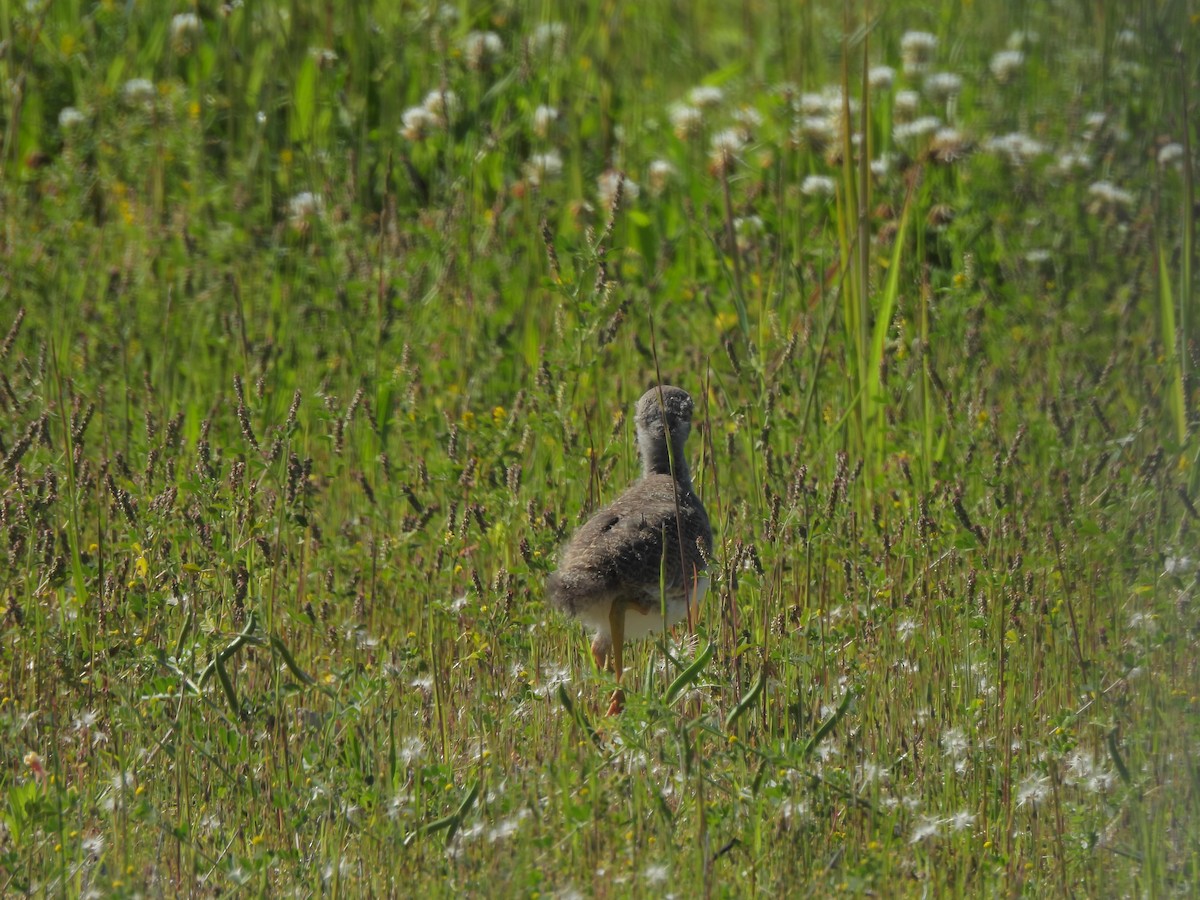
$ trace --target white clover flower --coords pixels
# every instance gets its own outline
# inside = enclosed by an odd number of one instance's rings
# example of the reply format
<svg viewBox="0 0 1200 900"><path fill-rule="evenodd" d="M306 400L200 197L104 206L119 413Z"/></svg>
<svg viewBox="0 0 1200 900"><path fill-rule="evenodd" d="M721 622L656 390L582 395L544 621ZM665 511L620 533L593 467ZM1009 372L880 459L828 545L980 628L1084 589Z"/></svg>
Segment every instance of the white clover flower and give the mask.
<svg viewBox="0 0 1200 900"><path fill-rule="evenodd" d="M1184 156L1184 149L1183 145L1177 142L1172 142L1166 144L1161 147L1157 155L1158 166L1165 167L1173 165L1180 166ZM61 113L60 115L60 125L61 123Z"/></svg>
<svg viewBox="0 0 1200 900"><path fill-rule="evenodd" d="M1002 84L1007 83L1014 77L1024 64L1025 56L1020 49L1007 49L995 53L991 59L989 67L994 78Z"/></svg>
<svg viewBox="0 0 1200 900"><path fill-rule="evenodd" d="M60 129L64 132L72 131L86 123L86 115L74 107L69 106L63 108L58 115L58 124Z"/></svg>
<svg viewBox="0 0 1200 900"><path fill-rule="evenodd" d="M917 630L917 622L910 618L905 618L897 623L896 630L897 635L902 641L907 642Z"/></svg>
<svg viewBox="0 0 1200 900"><path fill-rule="evenodd" d="M1092 166L1091 156L1085 152L1079 151L1067 151L1059 154L1051 168L1053 173L1061 175L1069 175L1073 172L1090 170Z"/></svg>
<svg viewBox="0 0 1200 900"><path fill-rule="evenodd" d="M539 24L534 30L530 38L530 48L535 53L548 53L556 58L565 54L567 34L567 27L563 22L552 21Z"/></svg>
<svg viewBox="0 0 1200 900"><path fill-rule="evenodd" d="M829 110L829 104L827 95L821 93L807 92L799 97L797 103L798 110L805 116L825 116Z"/></svg>
<svg viewBox="0 0 1200 900"><path fill-rule="evenodd" d="M672 105L668 111L668 117L675 135L681 140L685 140L699 133L703 125L703 114L700 109L692 105L679 103Z"/></svg>
<svg viewBox="0 0 1200 900"><path fill-rule="evenodd" d="M935 160L944 164L950 164L964 157L969 151L971 144L958 130L951 128L940 128L934 134L930 142L929 149L930 153Z"/></svg>
<svg viewBox="0 0 1200 900"><path fill-rule="evenodd" d="M724 101L724 93L719 87L701 85L691 89L688 94L688 100L689 104L700 109L707 109L717 106Z"/></svg>
<svg viewBox="0 0 1200 900"><path fill-rule="evenodd" d="M817 147L821 147L837 140L839 133L838 124L834 119L827 115L803 116L796 123L792 133L795 144Z"/></svg>
<svg viewBox="0 0 1200 900"><path fill-rule="evenodd" d="M1035 248L1028 251L1024 254L1024 258L1027 263L1036 266L1041 266L1052 262L1052 254L1047 250L1043 248Z"/></svg>
<svg viewBox="0 0 1200 900"><path fill-rule="evenodd" d="M323 201L320 195L308 191L295 194L289 201L288 206L289 218L297 225L321 214L323 207Z"/></svg>
<svg viewBox="0 0 1200 900"><path fill-rule="evenodd" d="M664 191L676 173L675 167L667 160L656 159L649 164L647 178L651 195L658 196Z"/></svg>
<svg viewBox="0 0 1200 900"><path fill-rule="evenodd" d="M1015 132L997 137L989 138L983 145L984 150L1003 157L1014 166L1020 168L1047 152L1045 146L1039 142L1021 132Z"/></svg>
<svg viewBox="0 0 1200 900"><path fill-rule="evenodd" d="M1010 34L1006 42L1006 46L1011 49L1020 50L1036 44L1040 42L1040 36L1038 32L1030 30L1016 30Z"/></svg>
<svg viewBox="0 0 1200 900"><path fill-rule="evenodd" d="M801 184L801 193L807 196L820 197L832 197L836 192L836 182L832 177L820 175L808 175Z"/></svg>
<svg viewBox="0 0 1200 900"><path fill-rule="evenodd" d="M737 129L726 129L714 134L710 141L710 148L715 152L737 153L743 149L745 142Z"/></svg>
<svg viewBox="0 0 1200 900"><path fill-rule="evenodd" d="M743 148L745 143L742 135L738 129L726 129L713 135L710 142L710 162L714 169L723 171L730 167Z"/></svg>
<svg viewBox="0 0 1200 900"><path fill-rule="evenodd" d="M749 106L742 106L734 113L733 117L736 124L743 130L744 134L750 134L762 126L763 122L763 116L756 108Z"/></svg>
<svg viewBox="0 0 1200 900"><path fill-rule="evenodd" d="M619 193L621 203L626 204L639 196L639 188L637 184L617 170L610 169L598 176L597 187L598 197L602 206L607 210L611 210L618 199Z"/></svg>
<svg viewBox="0 0 1200 900"><path fill-rule="evenodd" d="M868 72L868 84L870 89L878 91L886 91L891 89L894 83L896 73L894 68L884 65L871 67Z"/></svg>
<svg viewBox="0 0 1200 900"><path fill-rule="evenodd" d="M1092 183L1088 188L1088 194L1092 197L1103 207L1113 208L1130 206L1134 203L1135 199L1133 194L1105 180Z"/></svg>
<svg viewBox="0 0 1200 900"><path fill-rule="evenodd" d="M170 24L170 32L172 38L177 38L181 36L186 36L198 33L202 30L202 25L200 19L195 13L188 12L174 15Z"/></svg>
<svg viewBox="0 0 1200 900"><path fill-rule="evenodd" d="M1090 140L1103 128L1107 121L1108 117L1106 113L1102 111L1093 111L1085 116L1084 121L1084 135L1086 140Z"/></svg>
<svg viewBox="0 0 1200 900"><path fill-rule="evenodd" d="M666 884L670 877L670 870L669 866L663 863L650 864L643 870L642 877L649 885L661 885Z"/></svg>
<svg viewBox="0 0 1200 900"><path fill-rule="evenodd" d="M942 121L934 116L925 116L908 123L902 123L895 126L893 130L893 136L896 142L902 144L917 140L932 134L942 127Z"/></svg>
<svg viewBox="0 0 1200 900"><path fill-rule="evenodd" d="M874 177L881 179L886 178L890 173L894 164L899 160L897 154L891 153L885 153L878 158L870 162L870 170Z"/></svg>
<svg viewBox="0 0 1200 900"><path fill-rule="evenodd" d="M308 53L317 62L319 67L323 69L328 68L338 61L338 55L333 49L313 46L309 48Z"/></svg>
<svg viewBox="0 0 1200 900"><path fill-rule="evenodd" d="M122 96L126 103L132 106L143 106L150 105L155 97L155 88L153 82L144 78L133 78L125 82L122 88Z"/></svg>
<svg viewBox="0 0 1200 900"><path fill-rule="evenodd" d="M908 31L901 37L901 52L903 69L906 75L912 75L921 74L927 71L936 50L938 42L936 36L928 32L916 31Z"/></svg>
<svg viewBox="0 0 1200 900"><path fill-rule="evenodd" d="M457 112L459 105L458 97L452 90L432 90L425 96L422 107L437 118L438 124L444 126Z"/></svg>
<svg viewBox="0 0 1200 900"><path fill-rule="evenodd" d="M1164 560L1164 569L1163 574L1168 576L1192 574L1196 570L1197 564L1196 559L1188 556L1181 556L1169 555Z"/></svg>
<svg viewBox="0 0 1200 900"><path fill-rule="evenodd" d="M425 106L409 107L403 112L400 133L407 141L419 142L424 140L437 130L442 124L439 116L429 110Z"/></svg>
<svg viewBox="0 0 1200 900"><path fill-rule="evenodd" d="M907 120L916 115L920 102L920 97L917 92L910 90L901 90L894 96L893 109L895 118L901 121Z"/></svg>
<svg viewBox="0 0 1200 900"><path fill-rule="evenodd" d="M504 48L502 40L496 33L489 31L472 31L467 34L463 41L463 51L469 68L473 70L484 70L490 67L502 53Z"/></svg>
<svg viewBox="0 0 1200 900"><path fill-rule="evenodd" d="M533 133L542 139L546 138L558 118L559 114L557 109L551 106L545 105L540 105L533 111L532 122Z"/></svg>
<svg viewBox="0 0 1200 900"><path fill-rule="evenodd" d="M948 72L932 73L926 79L924 85L926 90L935 101L944 103L955 97L962 91L963 79L957 74Z"/></svg>
<svg viewBox="0 0 1200 900"><path fill-rule="evenodd" d="M536 187L561 176L563 169L563 160L557 151L551 150L550 151L531 155L525 166L526 177L531 185Z"/></svg>
<svg viewBox="0 0 1200 900"><path fill-rule="evenodd" d="M739 235L751 236L761 234L764 229L764 224L762 218L756 215L735 218L733 222L735 232Z"/></svg>
<svg viewBox="0 0 1200 900"><path fill-rule="evenodd" d="M1136 47L1139 41L1139 37L1135 31L1129 28L1125 28L1116 34L1115 43L1117 47L1130 48Z"/></svg>

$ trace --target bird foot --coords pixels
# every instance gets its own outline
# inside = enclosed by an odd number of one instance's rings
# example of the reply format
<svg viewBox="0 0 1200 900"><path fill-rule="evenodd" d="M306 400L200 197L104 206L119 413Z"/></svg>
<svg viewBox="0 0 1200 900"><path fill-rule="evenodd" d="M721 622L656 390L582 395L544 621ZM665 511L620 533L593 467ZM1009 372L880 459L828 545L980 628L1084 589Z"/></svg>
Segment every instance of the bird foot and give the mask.
<svg viewBox="0 0 1200 900"><path fill-rule="evenodd" d="M606 715L610 717L618 715L624 710L625 700L623 691L619 688L614 691L611 699L609 708Z"/></svg>

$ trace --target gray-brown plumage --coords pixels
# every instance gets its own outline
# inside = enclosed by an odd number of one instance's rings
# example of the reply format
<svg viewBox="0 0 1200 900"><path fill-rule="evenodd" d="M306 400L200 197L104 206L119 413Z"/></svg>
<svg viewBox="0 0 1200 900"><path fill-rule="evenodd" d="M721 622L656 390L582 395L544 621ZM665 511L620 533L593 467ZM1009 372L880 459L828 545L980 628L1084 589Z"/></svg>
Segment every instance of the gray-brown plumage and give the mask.
<svg viewBox="0 0 1200 900"><path fill-rule="evenodd" d="M707 512L694 491L684 453L694 405L686 390L665 385L648 391L638 402L635 421L643 475L635 484L585 523L562 550L558 570L549 578L548 591L552 605L579 620L596 635L592 647L598 666L610 665L620 683L624 641L658 632L686 617L690 605L694 612L707 589L706 560L712 549L712 534ZM623 701L618 687L609 713L618 712Z"/></svg>

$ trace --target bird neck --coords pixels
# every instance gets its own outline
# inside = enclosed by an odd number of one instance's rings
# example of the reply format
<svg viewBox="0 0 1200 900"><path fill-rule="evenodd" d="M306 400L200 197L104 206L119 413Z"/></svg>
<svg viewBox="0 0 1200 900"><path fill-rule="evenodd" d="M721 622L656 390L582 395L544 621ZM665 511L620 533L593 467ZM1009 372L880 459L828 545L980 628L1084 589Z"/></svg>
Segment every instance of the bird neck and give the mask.
<svg viewBox="0 0 1200 900"><path fill-rule="evenodd" d="M643 477L658 474L672 475L681 486L690 491L692 487L690 473L683 450L683 441L672 438L669 451L667 441L641 441L640 454L642 459Z"/></svg>

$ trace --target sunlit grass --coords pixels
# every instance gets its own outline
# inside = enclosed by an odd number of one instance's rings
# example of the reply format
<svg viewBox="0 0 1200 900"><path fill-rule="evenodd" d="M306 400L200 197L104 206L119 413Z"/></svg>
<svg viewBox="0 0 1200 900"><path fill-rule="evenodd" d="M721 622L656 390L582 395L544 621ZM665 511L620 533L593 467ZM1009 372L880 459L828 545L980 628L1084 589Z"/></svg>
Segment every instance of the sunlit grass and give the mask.
<svg viewBox="0 0 1200 900"><path fill-rule="evenodd" d="M0 886L3 893L394 895L1189 895L1197 878L1197 513L1194 237L1195 22L1182 3L1090 7L905 4L885 11L838 4L359 5L342 10L303 1L162 12L150 4L8 4L0 13L3 149L0 315L0 731L10 759L0 779ZM629 648L626 713L604 719L608 684L576 628L547 611L543 582L570 530L637 476L629 409L658 376L697 398L692 469L715 528L714 582L696 633Z"/></svg>

